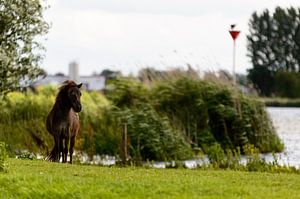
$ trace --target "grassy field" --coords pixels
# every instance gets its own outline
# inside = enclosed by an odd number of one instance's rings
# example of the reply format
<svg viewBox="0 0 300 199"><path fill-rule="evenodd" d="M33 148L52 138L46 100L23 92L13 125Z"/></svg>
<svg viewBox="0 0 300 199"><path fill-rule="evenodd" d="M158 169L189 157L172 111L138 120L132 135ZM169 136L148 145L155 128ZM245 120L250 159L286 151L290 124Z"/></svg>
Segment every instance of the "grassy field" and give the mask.
<svg viewBox="0 0 300 199"><path fill-rule="evenodd" d="M296 174L276 174L252 172L223 171L209 170L167 169L151 169L130 167L124 168L75 165L52 163L41 161L36 161L9 159L6 173L0 173L0 197L3 198L181 198L268 198L300 198L300 176Z"/></svg>

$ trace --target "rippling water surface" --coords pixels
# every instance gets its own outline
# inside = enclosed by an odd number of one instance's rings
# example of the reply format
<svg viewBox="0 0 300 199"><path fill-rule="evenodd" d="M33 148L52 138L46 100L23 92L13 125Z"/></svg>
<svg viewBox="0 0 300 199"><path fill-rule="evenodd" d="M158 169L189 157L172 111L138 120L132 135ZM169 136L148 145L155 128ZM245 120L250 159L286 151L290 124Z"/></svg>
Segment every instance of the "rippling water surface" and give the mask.
<svg viewBox="0 0 300 199"><path fill-rule="evenodd" d="M281 159L280 162L281 163L288 165L296 166L299 167L300 165L300 108L282 108L268 107L267 110L269 113L275 127L279 136L282 140L285 146L284 152L280 154L279 155Z"/></svg>

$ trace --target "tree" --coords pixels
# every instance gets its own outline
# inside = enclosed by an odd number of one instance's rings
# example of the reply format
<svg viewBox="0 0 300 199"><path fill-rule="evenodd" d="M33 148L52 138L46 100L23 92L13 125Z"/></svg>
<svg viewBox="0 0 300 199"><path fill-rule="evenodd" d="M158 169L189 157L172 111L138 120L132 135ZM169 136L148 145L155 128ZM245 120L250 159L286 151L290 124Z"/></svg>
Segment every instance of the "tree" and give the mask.
<svg viewBox="0 0 300 199"><path fill-rule="evenodd" d="M40 37L46 34L50 26L45 21L43 17L43 12L44 8L39 0L0 0L0 95L19 87L21 82L24 83L37 77L42 71L39 67L42 57L43 46L39 43Z"/></svg>
<svg viewBox="0 0 300 199"><path fill-rule="evenodd" d="M122 75L120 71L115 71L108 69L104 69L100 74L100 75L105 77L105 82L107 85L108 81L118 78L116 77L121 77Z"/></svg>
<svg viewBox="0 0 300 199"><path fill-rule="evenodd" d="M247 36L248 44L248 55L250 58L253 65L253 68L248 71L249 72L248 76L260 93L260 94L268 96L275 92L274 82L274 78L277 72L282 71L300 73L300 43L299 39L300 15L300 9L291 8L285 9L277 7L272 15L267 9L259 16L255 11L249 23L249 35Z"/></svg>
<svg viewBox="0 0 300 199"><path fill-rule="evenodd" d="M299 98L300 96L300 73L281 72L277 72L274 78L275 78L275 85L276 95L282 97L295 98Z"/></svg>

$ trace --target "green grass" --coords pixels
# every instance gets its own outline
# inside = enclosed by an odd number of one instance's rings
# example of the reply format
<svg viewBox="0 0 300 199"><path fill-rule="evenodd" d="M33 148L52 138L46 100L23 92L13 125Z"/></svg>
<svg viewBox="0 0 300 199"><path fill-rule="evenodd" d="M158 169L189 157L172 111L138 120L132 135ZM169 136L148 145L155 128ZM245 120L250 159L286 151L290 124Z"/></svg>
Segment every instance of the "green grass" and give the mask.
<svg viewBox="0 0 300 199"><path fill-rule="evenodd" d="M9 159L7 162L6 173L0 173L0 197L5 198L116 198L199 198L299 198L300 194L300 176L296 174L276 174L253 172L246 172L215 170L162 169L151 169L131 167L125 168L75 165L52 163L41 161L36 161Z"/></svg>

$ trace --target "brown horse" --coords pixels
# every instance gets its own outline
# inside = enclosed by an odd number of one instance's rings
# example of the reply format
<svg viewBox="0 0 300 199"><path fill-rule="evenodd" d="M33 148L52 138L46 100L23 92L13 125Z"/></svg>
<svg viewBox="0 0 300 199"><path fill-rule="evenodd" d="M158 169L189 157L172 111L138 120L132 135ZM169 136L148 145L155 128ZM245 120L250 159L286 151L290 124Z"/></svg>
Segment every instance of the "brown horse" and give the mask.
<svg viewBox="0 0 300 199"><path fill-rule="evenodd" d="M73 150L75 143L75 138L80 126L79 122L79 118L77 113L81 111L82 108L80 100L81 95L80 88L83 84L77 84L73 81L67 81L64 82L62 86L61 86L57 95L56 100L50 112L47 117L46 123L46 127L49 133L53 135L55 143L54 147L50 154L48 155L47 159L51 161L59 161L62 154L62 162L67 162L68 149L69 149L70 159L70 163L72 163ZM70 149L69 146L69 141L70 143Z"/></svg>

